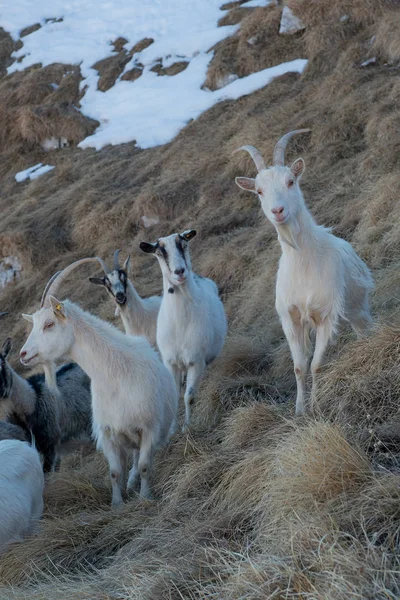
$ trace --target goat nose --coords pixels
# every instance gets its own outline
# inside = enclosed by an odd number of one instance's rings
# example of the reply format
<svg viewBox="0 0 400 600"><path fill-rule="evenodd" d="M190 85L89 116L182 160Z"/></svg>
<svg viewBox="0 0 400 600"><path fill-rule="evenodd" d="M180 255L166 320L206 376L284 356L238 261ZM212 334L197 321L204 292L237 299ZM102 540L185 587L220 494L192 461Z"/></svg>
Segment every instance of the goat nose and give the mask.
<svg viewBox="0 0 400 600"><path fill-rule="evenodd" d="M183 275L183 274L185 270L184 268L179 268L181 269L175 269L174 273L179 276Z"/></svg>
<svg viewBox="0 0 400 600"><path fill-rule="evenodd" d="M21 351L20 354L20 358L22 358L22 359L26 357L27 353L26 351Z"/></svg>
<svg viewBox="0 0 400 600"><path fill-rule="evenodd" d="M283 213L284 209L284 207L280 206L282 207L274 208L272 209L272 213L276 215L281 214Z"/></svg>

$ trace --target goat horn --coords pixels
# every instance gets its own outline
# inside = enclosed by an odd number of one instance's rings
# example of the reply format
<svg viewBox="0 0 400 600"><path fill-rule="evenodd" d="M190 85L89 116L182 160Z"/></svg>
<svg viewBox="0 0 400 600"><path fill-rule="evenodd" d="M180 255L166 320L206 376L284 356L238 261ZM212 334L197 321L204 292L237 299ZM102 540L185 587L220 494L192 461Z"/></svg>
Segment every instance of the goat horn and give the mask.
<svg viewBox="0 0 400 600"><path fill-rule="evenodd" d="M116 250L114 253L113 257L114 265L114 269L117 270L120 268L119 263L118 257L119 257L120 250Z"/></svg>
<svg viewBox="0 0 400 600"><path fill-rule="evenodd" d="M264 169L266 169L266 166L262 155L260 151L258 150L253 146L249 145L245 145L235 150L234 153L243 150L248 152L252 158L255 164L258 171L259 172Z"/></svg>
<svg viewBox="0 0 400 600"><path fill-rule="evenodd" d="M107 275L111 273L111 271L106 264L103 259L97 256L96 259L100 264L103 269L104 273Z"/></svg>
<svg viewBox="0 0 400 600"><path fill-rule="evenodd" d="M310 129L300 129L298 130L294 130L289 132L280 138L275 146L273 156L273 165L279 165L284 166L285 162L285 150L288 142L292 136L302 133L307 133L311 131Z"/></svg>
<svg viewBox="0 0 400 600"><path fill-rule="evenodd" d="M43 305L47 304L47 298L50 296L56 296L58 293L62 284L70 273L78 266L85 263L92 262L97 262L97 258L85 258L76 261L65 268L50 282L49 283L46 295L43 301Z"/></svg>
<svg viewBox="0 0 400 600"><path fill-rule="evenodd" d="M50 279L46 285L46 286L42 295L40 306L41 309L44 305L45 301L49 288L52 283L58 276L62 271L57 271Z"/></svg>

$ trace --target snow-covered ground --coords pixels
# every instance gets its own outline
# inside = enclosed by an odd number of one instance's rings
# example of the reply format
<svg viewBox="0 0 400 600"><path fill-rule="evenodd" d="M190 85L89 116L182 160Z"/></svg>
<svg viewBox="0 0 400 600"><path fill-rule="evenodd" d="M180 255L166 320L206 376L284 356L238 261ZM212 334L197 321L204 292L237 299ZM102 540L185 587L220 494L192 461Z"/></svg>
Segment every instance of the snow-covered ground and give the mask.
<svg viewBox="0 0 400 600"><path fill-rule="evenodd" d="M302 72L307 61L300 59L238 79L214 92L202 89L213 53L209 51L216 43L236 33L238 26L217 27L218 20L226 13L220 8L224 0L13 0L0 2L0 25L17 41L23 28L40 22L41 28L22 38L23 47L13 54L17 59L8 69L9 74L40 62L44 66L55 62L79 64L83 78L82 87L85 91L81 104L81 112L99 121L100 125L95 133L81 142L81 148L93 147L99 149L108 144L118 144L135 140L140 147L145 148L168 142L190 121L221 100L238 98L263 87L274 77L289 71ZM143 65L142 75L134 81L124 81L119 78L113 87L104 93L97 89L99 74L93 67L96 62L113 55L112 42L120 37L127 39L127 50L144 38L151 38L155 41L142 51L135 53L125 68L125 72L138 65ZM150 69L161 62L165 68L182 59L188 62L187 68L175 76L159 76ZM243 6L267 6L273 0L251 0Z"/></svg>
<svg viewBox="0 0 400 600"><path fill-rule="evenodd" d="M56 167L49 165L42 165L42 163L39 163L23 171L18 172L15 176L15 180L19 183L28 180L26 179L34 180L46 173L54 169Z"/></svg>

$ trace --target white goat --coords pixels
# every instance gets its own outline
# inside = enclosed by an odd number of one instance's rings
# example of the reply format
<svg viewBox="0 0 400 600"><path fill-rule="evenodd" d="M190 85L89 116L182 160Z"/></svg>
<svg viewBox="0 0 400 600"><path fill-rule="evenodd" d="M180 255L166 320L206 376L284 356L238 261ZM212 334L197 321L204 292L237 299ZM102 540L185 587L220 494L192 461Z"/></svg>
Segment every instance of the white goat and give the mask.
<svg viewBox="0 0 400 600"><path fill-rule="evenodd" d="M149 478L155 449L167 442L174 428L178 404L178 397L174 380L161 361L158 355L145 338L125 335L113 326L86 312L70 301L60 302L53 296L58 292L62 281L82 260L68 266L49 287L48 294L50 307L44 307L31 316L33 328L21 352L21 361L32 363L55 360L66 355L78 363L91 379L93 419L93 431L98 447L102 449L109 463L112 486L112 505L119 505L122 501L121 490L125 485L126 451L133 451L133 466L129 476L128 487L133 488L140 476L141 480L140 494L146 498L150 495ZM83 259L88 262L96 259Z"/></svg>
<svg viewBox="0 0 400 600"><path fill-rule="evenodd" d="M363 334L372 324L369 306L368 295L373 287L373 281L370 271L348 242L333 235L331 230L317 224L305 204L299 185L305 166L303 159L299 158L289 167L285 166L284 155L288 140L295 134L310 131L306 129L289 132L277 142L274 152L273 167L267 168L259 151L252 146L245 146L239 149L249 152L259 172L255 179L236 177L236 184L243 189L258 194L264 213L276 229L282 250L276 282L276 308L292 354L297 385L296 414L302 414L305 409L306 376L311 352L309 336L311 328L316 330L316 342L311 367L314 392L316 383L316 375L321 365L326 347L337 329L340 318L348 321L359 336Z"/></svg>
<svg viewBox="0 0 400 600"><path fill-rule="evenodd" d="M26 535L33 532L37 521L41 518L43 510L43 497L44 477L40 460L37 450L25 442L13 439L0 440L0 553L6 551L9 544L20 540Z"/></svg>
<svg viewBox="0 0 400 600"><path fill-rule="evenodd" d="M94 277L89 278L90 282L96 285L103 285L116 304L116 314L120 315L127 334L145 336L154 347L156 346L156 333L158 312L161 304L161 296L154 296L147 298L141 298L132 283L128 278L130 263L130 257L129 255L121 269L118 259L119 249L114 254L114 267L111 271L100 257L98 259L104 271L104 278Z"/></svg>
<svg viewBox="0 0 400 600"><path fill-rule="evenodd" d="M174 376L178 390L180 391L182 373L187 372L186 388L184 397L185 405L185 419L183 431L190 425L191 410L198 386L204 374L206 367L221 353L227 330L226 318L223 304L219 298L217 286L212 280L197 275L192 271L191 266L188 243L196 234L196 230L189 230L179 234L175 234L159 239L154 243L140 242L140 248L147 253L153 253L158 258L163 276L164 291L157 323L157 344L165 364Z"/></svg>

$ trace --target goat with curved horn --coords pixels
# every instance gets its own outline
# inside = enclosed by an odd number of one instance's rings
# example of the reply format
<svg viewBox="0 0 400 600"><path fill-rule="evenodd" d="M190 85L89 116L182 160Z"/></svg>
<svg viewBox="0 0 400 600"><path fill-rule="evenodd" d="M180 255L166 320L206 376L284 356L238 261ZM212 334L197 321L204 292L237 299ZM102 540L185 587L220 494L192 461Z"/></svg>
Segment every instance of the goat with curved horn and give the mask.
<svg viewBox="0 0 400 600"><path fill-rule="evenodd" d="M285 148L293 135L310 132L308 128L288 132L282 136L275 146L272 167L258 173L255 179L236 176L235 181L239 187L257 195L264 213L276 230L282 253L280 258L276 281L276 299L275 306L291 351L297 385L296 414L305 413L307 400L307 375L311 350L310 336L311 330L315 330L316 340L311 366L312 380L311 399L314 399L318 383L318 375L327 345L335 335L341 320L349 322L358 336L365 335L373 324L369 306L369 294L375 285L370 271L348 242L333 235L330 230L317 223L306 205L300 186L300 181L305 169L305 162L300 156L289 166L285 166Z"/></svg>
<svg viewBox="0 0 400 600"><path fill-rule="evenodd" d="M108 269L103 260L98 257L97 258L103 268L105 276L101 277L90 277L89 280L92 284L103 287L112 299L115 305L115 315L119 315L123 322L126 333L132 335L142 336L147 338L152 346L156 346L156 341L157 321L161 300L161 296L153 296L146 298L142 298L138 293L133 283L129 278L130 257L129 255L121 267L119 263L119 256L120 250L114 251L114 263L113 270Z"/></svg>
<svg viewBox="0 0 400 600"><path fill-rule="evenodd" d="M243 150L249 153L255 164L258 171L259 172L266 168L266 166L262 155L260 151L253 146L251 145L245 145L235 150L234 153L238 152L242 150Z"/></svg>
<svg viewBox="0 0 400 600"><path fill-rule="evenodd" d="M279 165L284 166L285 162L285 151L288 141L295 135L303 133L307 133L311 131L311 130L307 128L305 129L294 130L287 133L279 139L275 146L273 157L273 165Z"/></svg>

